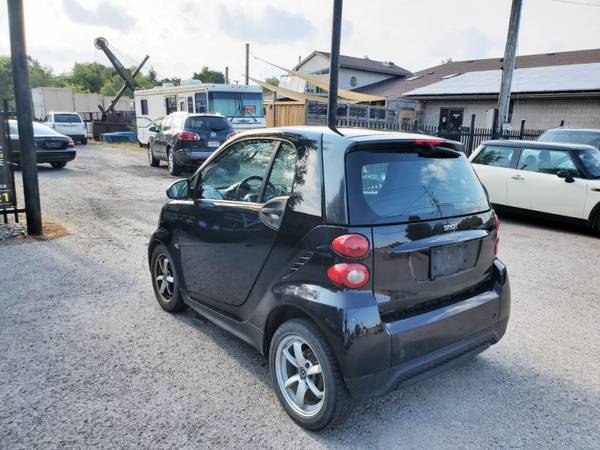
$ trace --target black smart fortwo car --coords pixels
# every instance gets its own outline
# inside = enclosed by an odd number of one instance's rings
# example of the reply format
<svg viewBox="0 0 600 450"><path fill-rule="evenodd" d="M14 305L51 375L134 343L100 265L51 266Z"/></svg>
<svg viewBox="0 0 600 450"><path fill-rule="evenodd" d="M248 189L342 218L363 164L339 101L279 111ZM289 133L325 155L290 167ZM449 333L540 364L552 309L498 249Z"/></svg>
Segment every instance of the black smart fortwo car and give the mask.
<svg viewBox="0 0 600 450"><path fill-rule="evenodd" d="M158 228L149 243L149 264L156 297L163 310L174 312L189 306L268 356L276 393L291 418L308 429L320 429L346 415L351 399L380 395L397 386L413 383L476 355L498 341L506 330L510 307L510 290L506 267L497 259L499 222L474 171L456 143L428 136L352 129L329 130L318 126L247 131L226 142L191 178L175 182L166 193L172 200L163 207Z"/></svg>

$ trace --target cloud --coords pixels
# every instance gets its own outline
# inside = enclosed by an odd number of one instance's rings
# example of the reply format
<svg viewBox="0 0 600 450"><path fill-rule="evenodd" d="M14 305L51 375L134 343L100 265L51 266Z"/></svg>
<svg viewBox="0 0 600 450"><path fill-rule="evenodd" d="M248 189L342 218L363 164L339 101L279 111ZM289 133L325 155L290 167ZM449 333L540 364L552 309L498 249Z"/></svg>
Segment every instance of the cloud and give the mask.
<svg viewBox="0 0 600 450"><path fill-rule="evenodd" d="M95 7L86 8L80 5L78 0L63 0L64 11L69 18L74 22L78 24L85 24L99 26L104 26L112 28L116 30L127 32L135 23L135 19L119 7L105 2Z"/></svg>
<svg viewBox="0 0 600 450"><path fill-rule="evenodd" d="M291 13L270 5L262 9L257 16L249 14L240 8L236 8L234 13L230 12L225 6L220 5L218 13L218 23L222 32L236 39L247 40L258 43L273 43L295 41L311 35L316 31L315 26L305 17L298 13Z"/></svg>

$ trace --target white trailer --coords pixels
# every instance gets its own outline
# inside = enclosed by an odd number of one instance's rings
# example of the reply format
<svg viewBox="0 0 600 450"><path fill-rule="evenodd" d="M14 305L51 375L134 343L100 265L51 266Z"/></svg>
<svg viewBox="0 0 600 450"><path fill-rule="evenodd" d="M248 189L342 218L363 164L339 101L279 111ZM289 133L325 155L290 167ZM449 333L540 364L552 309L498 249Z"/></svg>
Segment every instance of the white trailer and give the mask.
<svg viewBox="0 0 600 450"><path fill-rule="evenodd" d="M181 86L165 85L143 90L135 90L134 95L134 101L136 116L137 135L140 143L144 145L148 144L150 135L149 127L161 121L166 115L176 111L183 111L193 113L219 113L226 117L234 128L240 130L265 127L265 121L262 91L260 87L256 86L229 84L204 84L195 80L182 81Z"/></svg>
<svg viewBox="0 0 600 450"><path fill-rule="evenodd" d="M87 121L100 118L101 112L98 107L99 105L106 109L111 102L113 97L106 97L99 94L91 93L76 93L70 88L44 87L39 87L31 89L34 114L34 118L38 120L43 120L47 114L52 111L71 112L77 112ZM132 110L131 99L128 97L122 97L114 108L118 111L125 111Z"/></svg>

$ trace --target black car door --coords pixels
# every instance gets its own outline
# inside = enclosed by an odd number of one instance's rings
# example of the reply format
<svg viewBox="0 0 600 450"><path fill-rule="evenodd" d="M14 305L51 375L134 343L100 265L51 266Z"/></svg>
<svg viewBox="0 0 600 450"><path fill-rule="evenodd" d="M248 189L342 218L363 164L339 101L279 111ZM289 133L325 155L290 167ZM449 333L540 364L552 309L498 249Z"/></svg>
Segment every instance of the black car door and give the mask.
<svg viewBox="0 0 600 450"><path fill-rule="evenodd" d="M178 213L180 224L178 236L184 285L190 296L195 300L215 305L223 304L240 305L245 301L270 251L277 234L277 226L265 219L265 211L272 218L282 213L284 204L273 202L266 205L263 199L281 198L289 193L293 177L280 177L279 185L265 182L271 166L276 167L274 155L283 155L283 148L287 149L286 155L295 150L291 144L282 145L279 141L267 139L252 139L233 143L222 151L199 174L192 200L183 202ZM292 170L296 167L288 162L286 166ZM288 182L290 187L280 187Z"/></svg>

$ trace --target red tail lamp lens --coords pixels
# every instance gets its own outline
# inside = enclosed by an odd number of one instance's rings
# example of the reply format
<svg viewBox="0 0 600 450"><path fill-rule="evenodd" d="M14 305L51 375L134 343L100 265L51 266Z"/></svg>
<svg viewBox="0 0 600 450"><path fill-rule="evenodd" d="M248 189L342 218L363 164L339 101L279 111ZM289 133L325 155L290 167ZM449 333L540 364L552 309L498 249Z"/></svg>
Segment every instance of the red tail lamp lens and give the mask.
<svg viewBox="0 0 600 450"><path fill-rule="evenodd" d="M415 144L418 145L439 145L443 143L445 139L437 138L421 138L415 140Z"/></svg>
<svg viewBox="0 0 600 450"><path fill-rule="evenodd" d="M369 282L369 272L367 267L361 264L345 263L341 263L330 267L327 272L328 278L336 285L352 289L356 289L364 287Z"/></svg>
<svg viewBox="0 0 600 450"><path fill-rule="evenodd" d="M228 140L234 137L237 133L237 131L233 131L227 135L227 140Z"/></svg>
<svg viewBox="0 0 600 450"><path fill-rule="evenodd" d="M360 258L365 256L369 251L369 242L366 237L359 234L346 234L336 238L332 241L331 246L335 252L342 256L353 258Z"/></svg>
<svg viewBox="0 0 600 450"><path fill-rule="evenodd" d="M200 140L199 135L193 132L184 131L182 132L177 133L177 138L181 140Z"/></svg>
<svg viewBox="0 0 600 450"><path fill-rule="evenodd" d="M73 139L69 139L69 141L67 147L69 148L73 148L75 147L75 143L74 143Z"/></svg>
<svg viewBox="0 0 600 450"><path fill-rule="evenodd" d="M495 240L494 243L494 254L496 255L498 254L499 246L499 240L500 242L499 236L500 226L500 222L499 218L497 214L495 214L494 217Z"/></svg>

